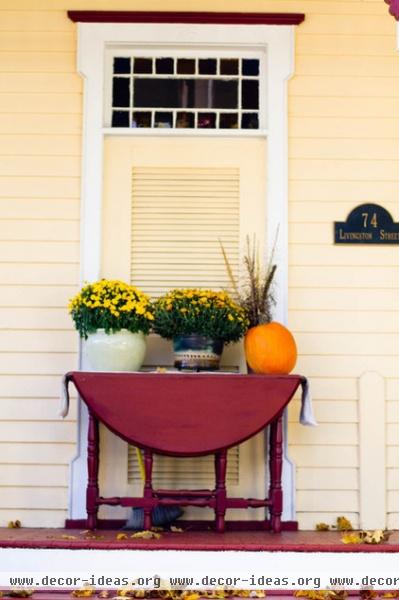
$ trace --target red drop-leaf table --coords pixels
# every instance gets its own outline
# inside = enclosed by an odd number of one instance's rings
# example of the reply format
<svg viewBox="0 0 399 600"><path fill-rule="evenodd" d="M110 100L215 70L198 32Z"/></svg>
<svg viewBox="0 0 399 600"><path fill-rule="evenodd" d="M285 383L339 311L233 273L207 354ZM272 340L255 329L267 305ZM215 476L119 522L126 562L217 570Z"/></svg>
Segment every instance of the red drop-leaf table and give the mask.
<svg viewBox="0 0 399 600"><path fill-rule="evenodd" d="M65 375L66 387L71 380L89 409L88 444L88 479L86 497L88 529L95 529L97 525L97 513L100 505L117 505L144 508L144 529L151 529L151 512L155 506L187 505L212 507L215 513L217 531L224 532L226 508L269 507L271 529L275 532L281 531L282 495L281 475L282 471L283 411L304 378L298 375L273 376L269 375L249 375L218 373L141 373L89 372L75 371ZM119 497L105 498L100 496L98 480L99 460L99 421L118 436L144 451L145 480L143 497ZM270 481L268 498L260 499L227 497L225 481L228 449L252 437L268 425L270 426L270 444L269 459ZM215 454L215 488L211 490L174 490L154 489L152 483L153 453L184 457Z"/></svg>

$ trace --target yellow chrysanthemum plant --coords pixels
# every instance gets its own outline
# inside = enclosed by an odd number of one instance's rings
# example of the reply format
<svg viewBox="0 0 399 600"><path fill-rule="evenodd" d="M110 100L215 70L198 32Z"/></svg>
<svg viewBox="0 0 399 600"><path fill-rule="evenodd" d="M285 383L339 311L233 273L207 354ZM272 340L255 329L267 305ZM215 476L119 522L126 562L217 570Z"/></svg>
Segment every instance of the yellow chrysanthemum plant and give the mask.
<svg viewBox="0 0 399 600"><path fill-rule="evenodd" d="M87 339L90 334L94 333L99 329L104 329L107 334L114 333L124 329L133 333L149 334L154 317L150 298L136 287L119 280L109 280L103 279L96 282L86 284L76 296L71 299L68 309L77 330L83 339Z"/></svg>
<svg viewBox="0 0 399 600"><path fill-rule="evenodd" d="M195 334L221 340L225 343L236 342L244 335L248 328L248 319L244 309L231 299L229 294L223 291L216 291L205 289L190 288L188 289L174 289L157 299L153 304L154 314L153 330L162 337L168 339Z"/></svg>

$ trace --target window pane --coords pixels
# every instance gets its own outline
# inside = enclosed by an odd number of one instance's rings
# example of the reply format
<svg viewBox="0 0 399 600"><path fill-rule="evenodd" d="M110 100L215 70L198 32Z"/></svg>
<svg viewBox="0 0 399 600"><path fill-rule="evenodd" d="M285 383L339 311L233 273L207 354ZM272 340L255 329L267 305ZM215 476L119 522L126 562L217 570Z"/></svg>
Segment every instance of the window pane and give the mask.
<svg viewBox="0 0 399 600"><path fill-rule="evenodd" d="M217 60L215 59L199 59L199 74L204 74L202 75L211 74L216 74L217 70Z"/></svg>
<svg viewBox="0 0 399 600"><path fill-rule="evenodd" d="M195 120L195 118L194 113L186 112L177 112L176 123L176 128L194 128Z"/></svg>
<svg viewBox="0 0 399 600"><path fill-rule="evenodd" d="M180 74L195 74L195 59L178 59L177 62L177 73Z"/></svg>
<svg viewBox="0 0 399 600"><path fill-rule="evenodd" d="M238 128L238 117L237 113L222 113L220 114L220 118L219 127L222 128L231 129Z"/></svg>
<svg viewBox="0 0 399 600"><path fill-rule="evenodd" d="M220 74L225 75L234 75L238 74L239 70L239 63L238 59L221 59L220 62Z"/></svg>
<svg viewBox="0 0 399 600"><path fill-rule="evenodd" d="M242 80L242 108L247 109L259 109L259 84L258 80Z"/></svg>
<svg viewBox="0 0 399 600"><path fill-rule="evenodd" d="M133 116L132 127L145 128L151 127L151 112L138 111L134 111Z"/></svg>
<svg viewBox="0 0 399 600"><path fill-rule="evenodd" d="M173 113L171 112L155 112L155 119L154 126L160 128L169 128L173 127Z"/></svg>
<svg viewBox="0 0 399 600"><path fill-rule="evenodd" d="M230 81L228 80L213 80L213 99L212 108L237 108L238 104L238 82L235 80Z"/></svg>
<svg viewBox="0 0 399 600"><path fill-rule="evenodd" d="M122 57L118 58L114 58L113 71L116 74L129 74L130 72L130 65L131 61L130 58L125 58Z"/></svg>
<svg viewBox="0 0 399 600"><path fill-rule="evenodd" d="M147 74L151 74L152 72L152 66L153 62L152 58L135 58L134 61L134 66L133 73Z"/></svg>
<svg viewBox="0 0 399 600"><path fill-rule="evenodd" d="M150 78L146 79L134 78L134 96L133 105L137 108L141 107L146 108L156 107L175 108L181 107L179 90L180 88L180 81L175 79Z"/></svg>
<svg viewBox="0 0 399 600"><path fill-rule="evenodd" d="M242 62L242 74L245 76L258 76L259 74L259 60L257 59L243 59Z"/></svg>
<svg viewBox="0 0 399 600"><path fill-rule="evenodd" d="M129 127L129 112L127 111L112 111L112 121L111 126L114 127Z"/></svg>
<svg viewBox="0 0 399 600"><path fill-rule="evenodd" d="M112 105L115 107L129 107L130 103L130 79L128 78L114 77L113 81L112 100Z"/></svg>
<svg viewBox="0 0 399 600"><path fill-rule="evenodd" d="M171 58L157 58L156 61L156 73L159 74L173 74L174 72L174 60Z"/></svg>
<svg viewBox="0 0 399 600"><path fill-rule="evenodd" d="M198 128L215 128L216 126L216 114L214 113L198 113Z"/></svg>
<svg viewBox="0 0 399 600"><path fill-rule="evenodd" d="M242 129L258 129L259 127L258 114L256 113L244 113L243 112L241 125Z"/></svg>

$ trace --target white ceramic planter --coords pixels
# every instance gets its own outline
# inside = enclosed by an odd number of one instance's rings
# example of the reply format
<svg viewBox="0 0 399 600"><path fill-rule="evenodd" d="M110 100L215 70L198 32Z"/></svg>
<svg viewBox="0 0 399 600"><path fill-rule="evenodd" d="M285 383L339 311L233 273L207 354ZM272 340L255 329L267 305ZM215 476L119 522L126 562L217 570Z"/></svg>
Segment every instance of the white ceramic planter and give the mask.
<svg viewBox="0 0 399 600"><path fill-rule="evenodd" d="M135 371L139 370L144 361L146 350L146 340L143 333L132 333L125 329L119 331L111 334L107 334L104 329L99 329L94 333L89 335L84 345L84 350L89 366L96 371Z"/></svg>

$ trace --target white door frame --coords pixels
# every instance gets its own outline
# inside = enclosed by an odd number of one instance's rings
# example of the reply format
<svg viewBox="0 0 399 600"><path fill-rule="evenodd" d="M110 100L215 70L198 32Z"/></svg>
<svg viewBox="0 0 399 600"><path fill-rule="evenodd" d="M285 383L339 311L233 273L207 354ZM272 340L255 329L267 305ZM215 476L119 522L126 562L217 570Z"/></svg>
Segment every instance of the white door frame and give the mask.
<svg viewBox="0 0 399 600"><path fill-rule="evenodd" d="M101 226L103 143L105 135L140 135L140 131L103 128L105 53L107 47L138 46L152 48L157 47L206 48L216 49L236 48L240 53L248 49L266 52L267 76L266 86L267 130L223 132L223 135L258 135L267 137L267 207L266 238L269 245L274 243L278 231L274 257L277 264L275 286L276 306L274 318L284 324L287 320L288 270L288 184L287 81L292 76L294 65L294 27L290 25L226 25L130 23L78 23L78 70L84 79L83 130L81 202L81 281L94 281L100 277L102 232ZM85 490L87 474L86 436L88 416L84 406L80 401L78 413L78 439L77 454L71 463L69 497L69 519L85 519ZM283 472L284 506L283 520L295 520L295 477L294 466L288 456L287 445L285 441ZM162 133L170 135L182 135L181 130L169 130ZM212 131L207 135L221 135L221 131ZM161 134L158 128L153 135Z"/></svg>

